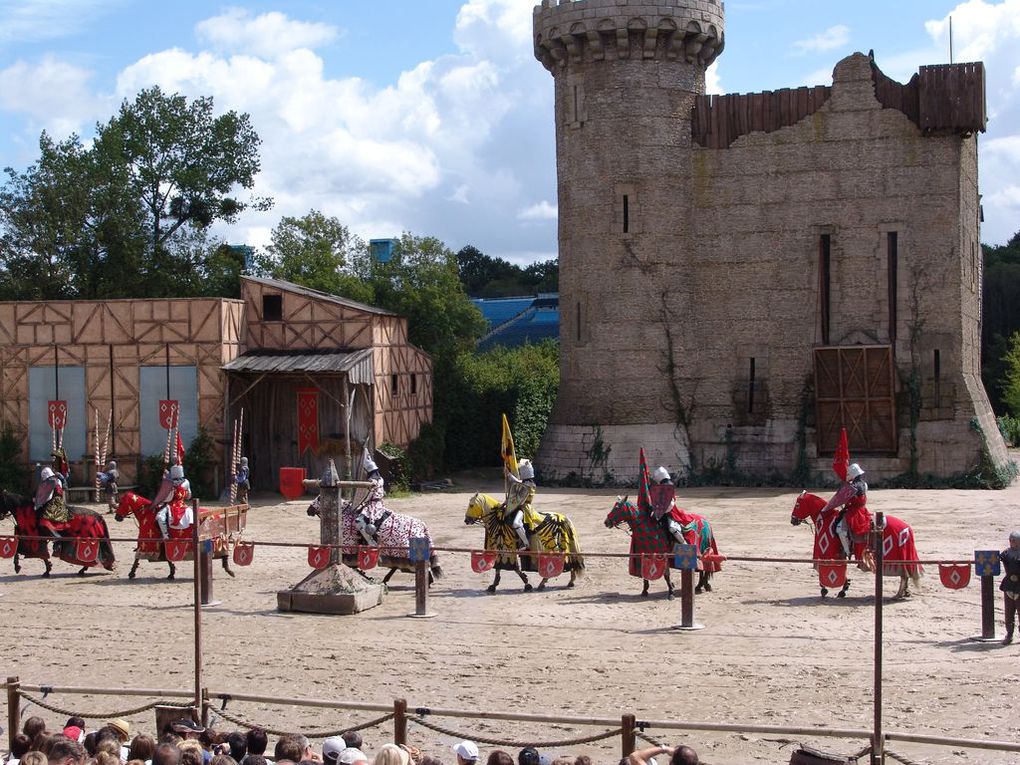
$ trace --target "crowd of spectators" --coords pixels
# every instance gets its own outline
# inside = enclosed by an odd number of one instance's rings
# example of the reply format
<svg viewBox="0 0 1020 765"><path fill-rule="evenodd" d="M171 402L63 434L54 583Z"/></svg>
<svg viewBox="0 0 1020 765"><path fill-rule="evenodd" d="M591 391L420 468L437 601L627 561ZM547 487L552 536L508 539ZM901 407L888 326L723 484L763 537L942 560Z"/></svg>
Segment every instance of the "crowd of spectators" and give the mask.
<svg viewBox="0 0 1020 765"><path fill-rule="evenodd" d="M269 740L266 731L256 728L243 732L219 732L201 726L190 719L181 719L167 726L158 739L142 733L133 736L129 722L119 719L111 720L97 730L87 733L84 718L71 717L59 733L50 732L41 716L26 719L21 733L12 738L10 754L0 760L0 765L455 765L594 765L588 756L549 756L532 747L523 748L515 755L499 749L491 750L484 759L475 742L463 740L441 756L407 745L381 744L370 757L361 734L355 731L324 739L318 749L302 734L279 736L271 755L267 753ZM655 756L664 756L663 765L699 765L698 755L689 746L645 748L621 760L619 765L658 765Z"/></svg>

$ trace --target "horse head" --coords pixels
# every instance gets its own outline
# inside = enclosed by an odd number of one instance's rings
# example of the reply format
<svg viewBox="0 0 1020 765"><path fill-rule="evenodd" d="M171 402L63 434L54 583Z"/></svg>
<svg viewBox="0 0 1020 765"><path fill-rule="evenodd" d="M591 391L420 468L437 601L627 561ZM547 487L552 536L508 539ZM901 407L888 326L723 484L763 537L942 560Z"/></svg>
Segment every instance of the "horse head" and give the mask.
<svg viewBox="0 0 1020 765"><path fill-rule="evenodd" d="M481 521L495 509L500 503L492 497L483 493L476 493L470 500L466 511L464 520L465 524L470 525Z"/></svg>
<svg viewBox="0 0 1020 765"><path fill-rule="evenodd" d="M623 523L633 520L636 515L636 509L633 504L628 501L628 495L621 497L618 496L613 506L606 517L604 523L607 528L611 528L616 527Z"/></svg>
<svg viewBox="0 0 1020 765"><path fill-rule="evenodd" d="M809 520L815 523L820 513L822 508L826 505L826 501L816 495L809 493L804 489L798 497L793 508L791 516L791 524L796 525Z"/></svg>
<svg viewBox="0 0 1020 765"><path fill-rule="evenodd" d="M138 516L139 512L152 505L150 502L142 497L131 492L125 492L121 497L119 502L114 511L116 521L121 522L129 515L134 514Z"/></svg>

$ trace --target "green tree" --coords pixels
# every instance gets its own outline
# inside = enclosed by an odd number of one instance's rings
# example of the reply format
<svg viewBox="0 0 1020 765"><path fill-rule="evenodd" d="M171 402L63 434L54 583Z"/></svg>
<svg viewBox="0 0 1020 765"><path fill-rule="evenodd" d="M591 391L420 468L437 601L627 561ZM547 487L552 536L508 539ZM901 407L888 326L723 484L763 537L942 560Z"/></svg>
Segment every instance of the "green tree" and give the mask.
<svg viewBox="0 0 1020 765"><path fill-rule="evenodd" d="M478 298L493 298L530 295L540 292L554 292L558 290L558 261L552 260L536 263L522 268L503 259L486 255L471 244L462 248L456 255L460 279L469 295Z"/></svg>
<svg viewBox="0 0 1020 765"><path fill-rule="evenodd" d="M994 409L1001 413L1007 405L1004 401L1004 390L1009 383L1006 356L1010 349L1012 333L1020 331L1020 232L1012 237L1006 245L1000 246L983 245L984 266L983 285L982 351L982 376L985 387Z"/></svg>

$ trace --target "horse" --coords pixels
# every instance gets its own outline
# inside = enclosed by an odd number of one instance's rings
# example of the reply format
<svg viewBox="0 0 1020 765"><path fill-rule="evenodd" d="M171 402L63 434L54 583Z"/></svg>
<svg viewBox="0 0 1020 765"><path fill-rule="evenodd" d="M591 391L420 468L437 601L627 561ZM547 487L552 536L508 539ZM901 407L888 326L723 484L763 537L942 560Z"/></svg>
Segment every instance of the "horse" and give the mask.
<svg viewBox="0 0 1020 765"><path fill-rule="evenodd" d="M893 516L885 515L886 524L883 533L883 558L887 565L883 566L883 576L894 576L900 579L899 589L894 597L898 599L910 597L909 584L911 580L919 587L922 570L919 564L907 565L888 565L889 562L914 560L918 559L913 530L905 521ZM814 530L813 560L847 560L841 541L835 532L835 522L838 516L838 507L821 513L827 502L819 496L804 491L797 498L791 516L791 525L799 525L806 521L812 523ZM873 558L867 551L857 560L859 569L875 572L875 564ZM836 597L844 598L851 583L849 577ZM821 585L821 598L828 596L828 589ZM860 544L868 540L854 538L852 542ZM815 563L816 570L820 564Z"/></svg>
<svg viewBox="0 0 1020 765"><path fill-rule="evenodd" d="M176 575L176 565L167 558L159 527L156 520L157 510L151 501L133 492L125 492L121 497L115 509L115 520L121 522L129 515L134 515L138 523L137 547L134 562L128 574L128 579L134 579L141 560L168 562L169 570L166 580L174 580ZM169 540L192 540L194 531L190 527L183 529L169 528ZM230 568L226 549L214 545L213 556L221 559L223 569L229 576L234 577L234 573ZM200 522L197 517L194 522Z"/></svg>
<svg viewBox="0 0 1020 765"><path fill-rule="evenodd" d="M71 565L82 566L77 575L82 576L91 566L101 565L110 572L115 569L115 559L106 522L102 515L90 509L69 505L70 520L56 529L62 536L53 538L53 554ZM31 499L5 491L0 491L0 520L11 514L14 518L16 534L19 538L14 560L15 573L21 572L20 558L39 558L44 562L45 570L42 576L49 577L52 569L48 540L21 538L48 536L40 526L38 516ZM76 541L82 539L98 539L99 545L96 561L88 562L78 558Z"/></svg>
<svg viewBox="0 0 1020 765"><path fill-rule="evenodd" d="M383 508L381 512L375 513L369 518L376 528L375 536L379 550L378 565L389 569L382 581L387 584L397 571L415 573L416 564L410 560L408 550L411 538L427 538L431 547L431 536L427 525L418 518ZM358 516L366 508L357 508L345 500L341 505L341 545L352 548L363 545L364 541L357 527ZM428 585L442 577L443 573L437 552L430 555ZM364 574L358 566L358 554L345 552L342 556L343 563ZM318 497L307 509L308 516L320 516Z"/></svg>
<svg viewBox="0 0 1020 765"><path fill-rule="evenodd" d="M579 547L575 527L567 516L559 513L537 513L542 519L533 531L528 533L532 555L518 556L518 536L505 517L502 503L489 495L478 493L471 498L465 516L465 524L471 525L481 521L485 528L484 549L499 552L494 568L496 576L486 592L494 593L500 582L501 570L515 570L524 583L525 593L533 590L525 571L537 572L537 554L547 552L567 553L564 557L564 570L570 570L570 579L566 587L574 588L576 578L584 574L584 560ZM549 578L542 578L537 590L544 590Z"/></svg>

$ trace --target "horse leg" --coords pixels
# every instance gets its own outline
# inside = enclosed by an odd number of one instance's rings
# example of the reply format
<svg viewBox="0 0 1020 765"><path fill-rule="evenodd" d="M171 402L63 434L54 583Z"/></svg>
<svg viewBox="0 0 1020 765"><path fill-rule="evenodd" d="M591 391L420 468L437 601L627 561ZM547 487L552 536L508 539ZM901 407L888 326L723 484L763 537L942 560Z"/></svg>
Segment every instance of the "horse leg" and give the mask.
<svg viewBox="0 0 1020 765"><path fill-rule="evenodd" d="M51 572L52 568L52 564L49 558L44 558L43 561L44 561L45 569L42 577L46 578L50 577Z"/></svg>
<svg viewBox="0 0 1020 765"><path fill-rule="evenodd" d="M641 594L642 597L648 597L649 591L650 581L646 579L643 579L643 586Z"/></svg>
<svg viewBox="0 0 1020 765"><path fill-rule="evenodd" d="M845 598L851 582L852 581L848 578L839 592L836 597L839 598Z"/></svg>
<svg viewBox="0 0 1020 765"><path fill-rule="evenodd" d="M828 595L829 591L827 588L821 586L820 591L820 595L823 599L824 598Z"/></svg>
<svg viewBox="0 0 1020 765"><path fill-rule="evenodd" d="M87 570L88 570L88 566L82 566L77 575L80 577L84 576Z"/></svg>
<svg viewBox="0 0 1020 765"><path fill-rule="evenodd" d="M175 580L176 568L172 561L167 561L169 568L169 575L167 576L167 580Z"/></svg>
<svg viewBox="0 0 1020 765"><path fill-rule="evenodd" d="M570 578L566 587L568 588L572 588L575 586L576 570L572 569L570 574Z"/></svg>
<svg viewBox="0 0 1020 765"><path fill-rule="evenodd" d="M675 590L674 585L672 582L668 567L665 571L664 576L667 586L667 600L675 600Z"/></svg>
<svg viewBox="0 0 1020 765"><path fill-rule="evenodd" d="M391 568L388 572L384 577L382 581L384 585L390 580L397 570L396 568Z"/></svg>
<svg viewBox="0 0 1020 765"><path fill-rule="evenodd" d="M711 580L712 578L712 572L703 572L704 580L704 592L712 592Z"/></svg>
<svg viewBox="0 0 1020 765"><path fill-rule="evenodd" d="M909 584L909 580L904 570L900 575L900 582L899 589L893 599L904 599L910 597Z"/></svg>
<svg viewBox="0 0 1020 765"><path fill-rule="evenodd" d="M541 591L545 589L548 578L542 578L537 588L538 591Z"/></svg>
<svg viewBox="0 0 1020 765"><path fill-rule="evenodd" d="M695 594L701 594L705 589L706 572L703 570L699 572L698 582L694 590Z"/></svg>
<svg viewBox="0 0 1020 765"><path fill-rule="evenodd" d="M14 558L14 569L15 573L20 573L21 569L20 560L20 554L16 552Z"/></svg>
<svg viewBox="0 0 1020 765"><path fill-rule="evenodd" d="M229 565L229 559L225 556L221 558L221 560L223 569L230 577L235 578L235 573L231 569Z"/></svg>
<svg viewBox="0 0 1020 765"><path fill-rule="evenodd" d="M531 592L534 588L530 583L525 573L520 569L519 564L516 569L515 569L524 584L524 592ZM544 585L544 579L543 582Z"/></svg>
<svg viewBox="0 0 1020 765"><path fill-rule="evenodd" d="M136 557L132 566L128 574L128 579L133 579L136 577L136 573L140 563L140 559Z"/></svg>

